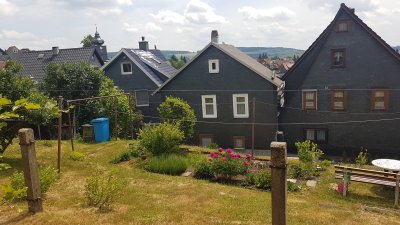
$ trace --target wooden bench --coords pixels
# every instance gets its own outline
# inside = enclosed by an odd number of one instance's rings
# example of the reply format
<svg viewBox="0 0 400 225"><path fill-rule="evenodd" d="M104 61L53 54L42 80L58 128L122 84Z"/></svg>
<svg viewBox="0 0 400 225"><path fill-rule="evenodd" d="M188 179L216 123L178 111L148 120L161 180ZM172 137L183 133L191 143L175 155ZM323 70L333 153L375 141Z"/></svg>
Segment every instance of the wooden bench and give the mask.
<svg viewBox="0 0 400 225"><path fill-rule="evenodd" d="M350 181L367 183L393 187L395 188L395 205L398 206L399 196L399 185L400 173L387 172L372 170L362 169L358 168L335 165L335 178L344 180L343 185L344 183L343 192L343 196L346 196L347 192L348 182ZM348 179L343 179L346 178Z"/></svg>

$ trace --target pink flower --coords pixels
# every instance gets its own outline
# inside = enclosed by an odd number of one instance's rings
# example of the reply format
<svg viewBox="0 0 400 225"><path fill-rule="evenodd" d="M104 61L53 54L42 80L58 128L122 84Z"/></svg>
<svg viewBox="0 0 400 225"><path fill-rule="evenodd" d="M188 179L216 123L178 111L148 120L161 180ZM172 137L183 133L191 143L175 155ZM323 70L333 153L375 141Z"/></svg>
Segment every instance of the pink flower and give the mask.
<svg viewBox="0 0 400 225"><path fill-rule="evenodd" d="M244 165L247 166L249 165L249 162L248 161L244 161Z"/></svg>
<svg viewBox="0 0 400 225"><path fill-rule="evenodd" d="M230 153L229 156L233 158L235 157L235 154L234 153Z"/></svg>
<svg viewBox="0 0 400 225"><path fill-rule="evenodd" d="M223 148L218 148L218 151L221 152L223 151Z"/></svg>
<svg viewBox="0 0 400 225"><path fill-rule="evenodd" d="M246 154L246 158L249 159L251 158L251 155L250 154Z"/></svg>
<svg viewBox="0 0 400 225"><path fill-rule="evenodd" d="M223 156L222 161L226 161L226 158L224 157Z"/></svg>
<svg viewBox="0 0 400 225"><path fill-rule="evenodd" d="M236 158L240 159L242 157L240 156L242 155L238 154L237 153Z"/></svg>
<svg viewBox="0 0 400 225"><path fill-rule="evenodd" d="M225 151L228 153L232 153L232 150L233 149L229 148Z"/></svg>

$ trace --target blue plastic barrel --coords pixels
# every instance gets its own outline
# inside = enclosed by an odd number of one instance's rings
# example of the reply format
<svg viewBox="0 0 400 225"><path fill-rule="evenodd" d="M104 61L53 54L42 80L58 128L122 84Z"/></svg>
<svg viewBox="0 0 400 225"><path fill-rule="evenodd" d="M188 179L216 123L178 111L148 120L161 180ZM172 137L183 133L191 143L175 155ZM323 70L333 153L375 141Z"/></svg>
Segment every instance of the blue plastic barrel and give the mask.
<svg viewBox="0 0 400 225"><path fill-rule="evenodd" d="M109 132L109 118L96 118L98 119L94 119L91 121L93 125L94 131L95 141L98 142L102 142L109 141L110 137Z"/></svg>

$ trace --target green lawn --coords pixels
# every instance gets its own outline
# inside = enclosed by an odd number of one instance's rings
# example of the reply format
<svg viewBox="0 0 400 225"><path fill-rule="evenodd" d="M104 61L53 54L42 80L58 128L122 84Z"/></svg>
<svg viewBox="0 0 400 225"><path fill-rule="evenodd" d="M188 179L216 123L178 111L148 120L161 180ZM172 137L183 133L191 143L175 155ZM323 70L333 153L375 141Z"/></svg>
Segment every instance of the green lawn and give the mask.
<svg viewBox="0 0 400 225"><path fill-rule="evenodd" d="M271 224L271 193L267 192L226 185L185 177L177 177L150 173L136 167L134 162L127 162L116 165L108 163L111 159L128 146L129 141L114 141L98 144L76 144L76 149L88 155L84 161L73 161L67 158L70 151L70 142L64 141L63 146L61 177L49 190L45 196L43 204L44 212L32 216L26 215L27 203L23 202L6 205L0 205L0 225L5 224ZM288 193L288 224L396 224L400 224L400 211L393 206L394 198L394 191L385 189L379 186L356 183L351 183L349 196L345 199L329 188L329 183L335 183L332 167L328 172L323 173L315 189L303 188L302 192ZM99 167L104 168L115 169L119 177L126 179L127 183L122 195L117 201L112 212L100 213L94 208L85 207L83 194L86 177ZM4 154L4 161L12 165L13 169L0 172L0 185L9 184L8 176L12 174L14 169L21 170L19 146L16 141ZM57 143L53 141L50 148L44 141L36 141L39 164L56 166Z"/></svg>

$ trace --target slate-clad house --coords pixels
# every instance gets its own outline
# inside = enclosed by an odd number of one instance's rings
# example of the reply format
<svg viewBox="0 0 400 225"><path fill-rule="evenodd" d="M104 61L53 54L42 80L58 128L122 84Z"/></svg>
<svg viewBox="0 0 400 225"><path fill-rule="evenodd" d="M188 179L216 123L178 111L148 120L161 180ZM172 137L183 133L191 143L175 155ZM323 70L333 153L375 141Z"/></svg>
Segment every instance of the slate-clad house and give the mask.
<svg viewBox="0 0 400 225"><path fill-rule="evenodd" d="M167 96L179 97L188 102L194 110L198 121L195 128L195 132L192 143L208 147L212 143L216 143L220 146L239 148L252 148L253 98L256 98L255 117L255 148L266 149L275 138L277 127L277 87L281 87L285 84L267 68L232 45L218 43L218 33L213 30L211 42L175 75L161 86L154 94L161 95L163 99Z"/></svg>
<svg viewBox="0 0 400 225"><path fill-rule="evenodd" d="M89 64L95 67L101 67L104 63L99 53L95 48L91 47L60 49L58 47L54 47L50 50L34 51L20 51L14 54L9 55L11 59L15 60L23 65L23 70L19 73L23 76L29 77L35 81L40 82L45 78L45 69L48 64L53 63L67 63L84 62Z"/></svg>
<svg viewBox="0 0 400 225"><path fill-rule="evenodd" d="M348 8L345 4L341 4L340 8L333 20L290 70L283 77L286 84L285 91L285 105L279 117L280 127L289 146L293 147L295 142L308 139L317 142L324 149L340 155L344 149L359 151L362 146L370 151L377 151L387 153L398 153L400 149L400 135L398 131L400 124L399 114L400 110L400 55L395 51L357 16L354 9Z"/></svg>
<svg viewBox="0 0 400 225"><path fill-rule="evenodd" d="M108 62L102 67L108 77L114 81L115 85L127 92L134 92L136 96L136 105L137 109L141 110L144 116L145 116L145 122L158 121L157 116L158 117L157 107L161 102L160 96L150 96L150 94L158 88L168 79L177 72L167 61L159 49L150 49L147 41L142 36L142 41L139 42L139 49L123 48Z"/></svg>

